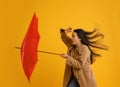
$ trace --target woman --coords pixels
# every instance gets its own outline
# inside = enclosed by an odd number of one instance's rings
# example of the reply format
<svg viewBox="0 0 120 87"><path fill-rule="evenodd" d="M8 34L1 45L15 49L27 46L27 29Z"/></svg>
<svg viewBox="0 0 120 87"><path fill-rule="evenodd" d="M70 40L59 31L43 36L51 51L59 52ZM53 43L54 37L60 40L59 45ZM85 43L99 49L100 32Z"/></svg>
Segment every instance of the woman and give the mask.
<svg viewBox="0 0 120 87"><path fill-rule="evenodd" d="M93 48L103 49L105 50L108 48L104 46L97 43L101 36L103 38L104 35L100 33L95 33L98 31L95 29L91 32L87 32L82 29L75 29L72 34L72 35L71 39L67 34L73 29L69 28L66 28L68 29L63 30L65 29L60 29L62 41L65 43L68 48L68 53L66 54L62 54L61 56L66 59L66 65L65 70L63 83L63 87L97 87L95 79L90 65L94 62L94 57L96 56L100 56L100 54L95 53L93 50Z"/></svg>

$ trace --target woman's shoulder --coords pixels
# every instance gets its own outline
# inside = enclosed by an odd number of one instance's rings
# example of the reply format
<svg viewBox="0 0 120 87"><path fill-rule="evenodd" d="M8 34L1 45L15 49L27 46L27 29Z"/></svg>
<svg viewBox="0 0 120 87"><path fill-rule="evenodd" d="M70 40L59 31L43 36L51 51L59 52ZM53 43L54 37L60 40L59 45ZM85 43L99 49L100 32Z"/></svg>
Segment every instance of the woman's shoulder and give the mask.
<svg viewBox="0 0 120 87"><path fill-rule="evenodd" d="M83 50L89 49L87 45L81 44L83 45L81 45L77 48Z"/></svg>
<svg viewBox="0 0 120 87"><path fill-rule="evenodd" d="M81 52L85 52L90 51L88 47L89 46L87 46L83 44L83 46L82 44L79 48L78 46L78 50L81 54Z"/></svg>
<svg viewBox="0 0 120 87"><path fill-rule="evenodd" d="M88 46L87 45L83 45L83 50L89 50Z"/></svg>

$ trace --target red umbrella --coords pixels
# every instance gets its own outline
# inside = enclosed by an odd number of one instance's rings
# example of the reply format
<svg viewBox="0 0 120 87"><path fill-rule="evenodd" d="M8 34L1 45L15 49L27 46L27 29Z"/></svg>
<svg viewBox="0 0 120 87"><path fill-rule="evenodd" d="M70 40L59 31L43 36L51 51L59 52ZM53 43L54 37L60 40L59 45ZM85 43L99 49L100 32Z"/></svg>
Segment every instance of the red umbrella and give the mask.
<svg viewBox="0 0 120 87"><path fill-rule="evenodd" d="M22 43L21 50L21 58L23 67L25 74L30 82L30 77L38 60L37 57L38 59L37 51L39 40L40 37L38 31L38 19L36 15L37 14L34 14L30 24L27 32Z"/></svg>
<svg viewBox="0 0 120 87"><path fill-rule="evenodd" d="M38 19L35 13L34 14L30 24L27 32L22 43L22 44L21 48L19 47L15 47L18 49L21 49L21 58L22 63L25 74L27 77L29 82L30 82L30 78L37 62L38 61L38 57L37 52L47 53L57 55L61 55L59 54L50 52L37 50L40 36L38 30Z"/></svg>

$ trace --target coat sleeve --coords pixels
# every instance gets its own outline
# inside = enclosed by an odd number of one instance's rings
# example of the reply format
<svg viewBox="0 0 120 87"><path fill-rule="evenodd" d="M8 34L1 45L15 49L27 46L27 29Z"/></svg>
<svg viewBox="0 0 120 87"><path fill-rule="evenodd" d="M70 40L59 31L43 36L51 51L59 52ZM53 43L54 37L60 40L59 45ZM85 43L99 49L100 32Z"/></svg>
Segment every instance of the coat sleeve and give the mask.
<svg viewBox="0 0 120 87"><path fill-rule="evenodd" d="M60 29L61 38L62 40L69 49L72 45L72 41L68 35L66 34L64 29Z"/></svg>
<svg viewBox="0 0 120 87"><path fill-rule="evenodd" d="M76 69L81 69L82 65L83 67L88 57L89 59L90 56L90 52L87 46L85 46L85 47L79 56L80 57L76 59L70 56L67 58L66 63L67 64Z"/></svg>

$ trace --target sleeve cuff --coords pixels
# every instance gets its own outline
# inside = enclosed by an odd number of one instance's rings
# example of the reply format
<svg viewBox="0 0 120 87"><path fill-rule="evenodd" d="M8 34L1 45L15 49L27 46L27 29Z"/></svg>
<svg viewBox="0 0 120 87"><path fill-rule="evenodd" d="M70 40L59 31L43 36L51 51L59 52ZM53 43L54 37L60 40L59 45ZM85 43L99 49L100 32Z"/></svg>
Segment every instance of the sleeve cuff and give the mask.
<svg viewBox="0 0 120 87"><path fill-rule="evenodd" d="M61 28L60 31L60 32L64 32L65 30Z"/></svg>

